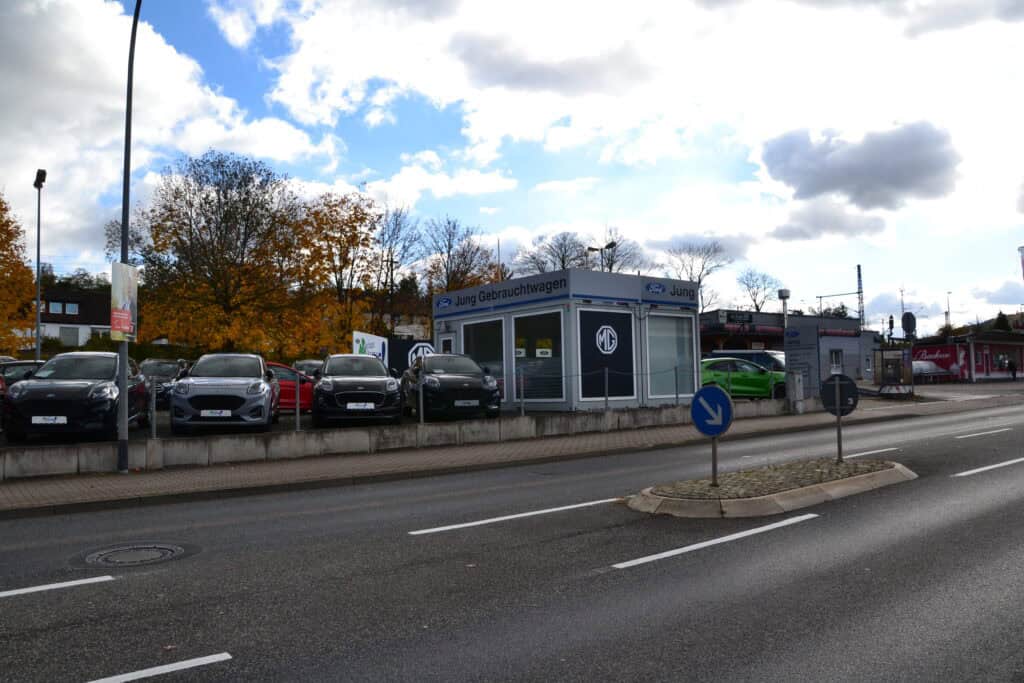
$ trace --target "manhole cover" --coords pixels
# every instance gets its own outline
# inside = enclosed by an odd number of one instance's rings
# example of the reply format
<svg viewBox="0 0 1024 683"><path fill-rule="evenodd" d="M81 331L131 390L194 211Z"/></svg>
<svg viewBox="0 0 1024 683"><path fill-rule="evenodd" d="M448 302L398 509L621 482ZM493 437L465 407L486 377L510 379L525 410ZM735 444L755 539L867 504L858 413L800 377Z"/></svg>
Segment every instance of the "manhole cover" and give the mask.
<svg viewBox="0 0 1024 683"><path fill-rule="evenodd" d="M90 553L85 556L86 564L101 566L127 567L145 565L168 561L184 555L186 551L183 547L165 543L136 543L126 545L107 548Z"/></svg>

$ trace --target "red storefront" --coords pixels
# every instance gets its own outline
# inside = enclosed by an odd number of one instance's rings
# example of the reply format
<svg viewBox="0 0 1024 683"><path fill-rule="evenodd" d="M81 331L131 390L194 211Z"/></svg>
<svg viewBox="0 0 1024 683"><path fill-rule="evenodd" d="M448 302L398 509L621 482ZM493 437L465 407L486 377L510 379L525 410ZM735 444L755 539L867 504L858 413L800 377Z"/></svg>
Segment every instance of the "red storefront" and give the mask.
<svg viewBox="0 0 1024 683"><path fill-rule="evenodd" d="M1011 378L1010 363L1014 363L1019 374L1024 366L1024 337L1009 333L983 333L976 336L956 339L954 343L917 343L913 349L913 360L928 363L923 369L915 367L915 376L922 370L927 374L936 374L936 367L947 378L954 381L976 381L990 379L1007 379Z"/></svg>

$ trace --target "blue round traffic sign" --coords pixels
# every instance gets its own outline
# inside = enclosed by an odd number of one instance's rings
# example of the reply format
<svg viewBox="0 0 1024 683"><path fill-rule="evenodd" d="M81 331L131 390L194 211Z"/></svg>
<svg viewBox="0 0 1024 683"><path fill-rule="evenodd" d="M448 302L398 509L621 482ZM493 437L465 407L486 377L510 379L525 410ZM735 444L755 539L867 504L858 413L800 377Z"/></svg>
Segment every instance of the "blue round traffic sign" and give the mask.
<svg viewBox="0 0 1024 683"><path fill-rule="evenodd" d="M722 435L729 429L733 418L733 403L728 393L716 385L708 385L697 391L691 404L691 418L696 429L706 436L715 437Z"/></svg>

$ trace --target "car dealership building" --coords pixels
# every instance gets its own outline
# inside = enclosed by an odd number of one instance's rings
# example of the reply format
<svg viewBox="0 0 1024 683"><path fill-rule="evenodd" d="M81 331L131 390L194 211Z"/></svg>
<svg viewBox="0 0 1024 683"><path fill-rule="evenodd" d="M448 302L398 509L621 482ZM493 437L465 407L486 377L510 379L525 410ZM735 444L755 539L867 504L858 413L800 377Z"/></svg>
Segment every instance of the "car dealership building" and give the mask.
<svg viewBox="0 0 1024 683"><path fill-rule="evenodd" d="M502 390L504 410L518 409L521 399L531 410L599 410L605 407L630 407L669 404L692 397L699 378L700 345L697 318L697 289L695 283L678 280L571 269L530 276L434 295L434 347L438 353L466 353L496 378Z"/></svg>

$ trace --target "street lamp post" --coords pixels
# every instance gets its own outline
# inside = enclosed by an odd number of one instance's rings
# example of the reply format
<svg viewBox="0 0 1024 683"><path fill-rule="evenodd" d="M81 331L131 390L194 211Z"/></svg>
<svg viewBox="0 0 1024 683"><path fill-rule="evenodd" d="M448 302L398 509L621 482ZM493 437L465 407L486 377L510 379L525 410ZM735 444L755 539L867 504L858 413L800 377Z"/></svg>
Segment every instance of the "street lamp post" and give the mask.
<svg viewBox="0 0 1024 683"><path fill-rule="evenodd" d="M947 308L945 314L945 323L946 327L951 329L951 318L950 297L951 291L947 291Z"/></svg>
<svg viewBox="0 0 1024 683"><path fill-rule="evenodd" d="M33 185L37 190L37 240L36 263L36 283L37 287L36 298L35 351L35 360L40 362L41 356L41 257L41 191L46 180L47 173L45 169L37 169Z"/></svg>
<svg viewBox="0 0 1024 683"><path fill-rule="evenodd" d="M125 139L124 157L120 262L126 265L129 260L128 248L129 238L129 210L131 129L134 57L137 29L142 0L136 0L129 49L126 98ZM118 430L118 446L117 467L119 472L124 473L128 472L128 393L127 389L128 353L128 340L122 340L119 345L118 380L119 399Z"/></svg>
<svg viewBox="0 0 1024 683"><path fill-rule="evenodd" d="M601 271L603 272L605 267L605 262L604 255L605 251L615 248L617 244L615 241L611 241L602 247L587 247L587 252L599 252L600 258Z"/></svg>

